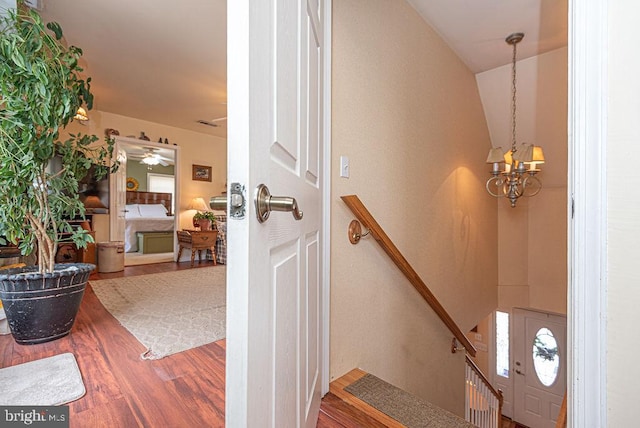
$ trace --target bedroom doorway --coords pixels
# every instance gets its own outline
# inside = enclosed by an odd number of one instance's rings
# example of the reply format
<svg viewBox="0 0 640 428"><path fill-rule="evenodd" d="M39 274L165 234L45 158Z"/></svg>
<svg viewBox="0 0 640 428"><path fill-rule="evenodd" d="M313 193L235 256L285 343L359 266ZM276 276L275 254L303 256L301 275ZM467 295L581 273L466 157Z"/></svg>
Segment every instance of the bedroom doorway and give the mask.
<svg viewBox="0 0 640 428"><path fill-rule="evenodd" d="M175 231L177 226L176 205L178 198L179 181L178 166L179 146L167 146L133 138L117 136L115 148L120 164L118 172L112 176L110 187L110 240L124 242L125 252L125 266L175 261Z"/></svg>

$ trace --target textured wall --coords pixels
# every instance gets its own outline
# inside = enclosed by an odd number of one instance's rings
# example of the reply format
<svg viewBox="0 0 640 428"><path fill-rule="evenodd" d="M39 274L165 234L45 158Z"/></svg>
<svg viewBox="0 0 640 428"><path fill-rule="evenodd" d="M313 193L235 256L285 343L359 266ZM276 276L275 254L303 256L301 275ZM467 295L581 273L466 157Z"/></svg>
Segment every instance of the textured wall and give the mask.
<svg viewBox="0 0 640 428"><path fill-rule="evenodd" d="M463 330L467 331L497 306L497 204L484 191L484 182L487 168L484 163L490 142L474 75L404 0L350 0L334 2L333 29L332 195L331 302L331 377L335 379L356 366L459 414L463 407L463 355L450 353L451 334L372 239L364 238L356 247L348 243L346 229L353 216L339 199L340 195L357 194ZM350 156L351 177L346 179L339 176L339 155Z"/></svg>

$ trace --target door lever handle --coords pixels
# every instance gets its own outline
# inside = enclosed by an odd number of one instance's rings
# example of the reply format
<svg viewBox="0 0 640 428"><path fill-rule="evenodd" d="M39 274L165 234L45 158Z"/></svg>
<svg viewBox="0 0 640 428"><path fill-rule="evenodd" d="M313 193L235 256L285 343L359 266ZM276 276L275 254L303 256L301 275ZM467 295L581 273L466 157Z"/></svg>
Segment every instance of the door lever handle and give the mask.
<svg viewBox="0 0 640 428"><path fill-rule="evenodd" d="M518 369L516 369L515 372L517 374L524 376L524 373L522 372Z"/></svg>
<svg viewBox="0 0 640 428"><path fill-rule="evenodd" d="M265 222L268 218L271 211L291 212L295 220L301 220L303 217L303 212L299 210L299 209L296 199L292 197L272 196L269 191L268 187L261 183L256 189L254 200L256 209L256 215L260 223Z"/></svg>

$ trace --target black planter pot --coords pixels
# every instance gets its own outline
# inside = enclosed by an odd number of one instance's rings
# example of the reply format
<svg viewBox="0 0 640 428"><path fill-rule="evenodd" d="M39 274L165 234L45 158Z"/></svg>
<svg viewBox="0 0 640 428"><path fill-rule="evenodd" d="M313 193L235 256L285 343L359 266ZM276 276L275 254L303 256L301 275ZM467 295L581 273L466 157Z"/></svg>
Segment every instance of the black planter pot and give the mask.
<svg viewBox="0 0 640 428"><path fill-rule="evenodd" d="M37 266L30 266L22 268L8 269L0 274L0 297L2 301L12 335L17 343L26 345L42 343L54 340L67 335L71 330L83 296L90 273L96 267L92 264L56 264L54 273L39 274Z"/></svg>

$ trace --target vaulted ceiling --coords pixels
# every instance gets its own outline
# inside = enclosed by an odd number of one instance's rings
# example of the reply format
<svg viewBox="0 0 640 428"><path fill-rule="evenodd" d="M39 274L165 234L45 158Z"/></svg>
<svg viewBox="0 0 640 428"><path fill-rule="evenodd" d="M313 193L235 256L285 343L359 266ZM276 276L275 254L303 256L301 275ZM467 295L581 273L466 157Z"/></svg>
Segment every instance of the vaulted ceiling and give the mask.
<svg viewBox="0 0 640 428"><path fill-rule="evenodd" d="M180 2L145 0L39 0L43 18L60 22L68 42L83 48L86 73L93 78L92 86L95 96L95 109L219 136L226 136L225 121L217 121L218 127L209 127L196 122L215 120L226 116L226 0L184 0ZM512 32L525 32L525 39L518 46L519 60L567 45L567 0L407 0L454 50L475 74L511 62L511 51L503 39Z"/></svg>

